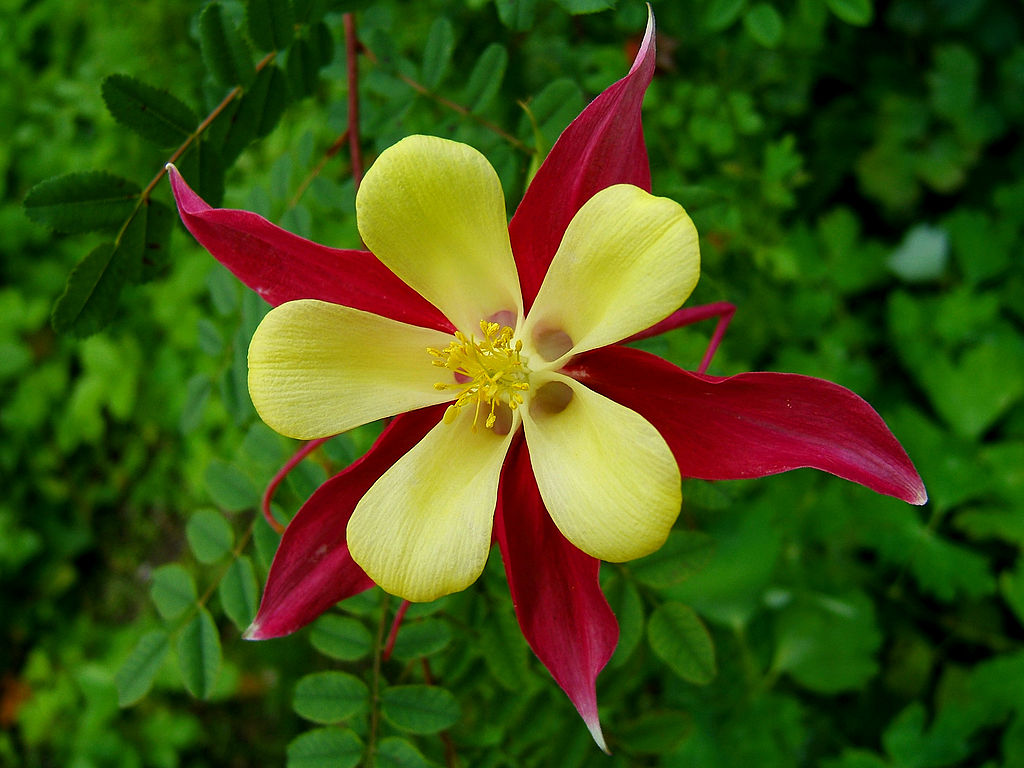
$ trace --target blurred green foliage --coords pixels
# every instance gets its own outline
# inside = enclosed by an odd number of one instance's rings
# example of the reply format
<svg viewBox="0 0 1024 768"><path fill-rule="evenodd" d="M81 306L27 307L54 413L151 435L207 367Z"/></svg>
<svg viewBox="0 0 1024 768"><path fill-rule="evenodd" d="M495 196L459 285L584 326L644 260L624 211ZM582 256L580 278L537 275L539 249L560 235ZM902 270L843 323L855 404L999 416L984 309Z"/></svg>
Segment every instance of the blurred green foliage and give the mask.
<svg viewBox="0 0 1024 768"><path fill-rule="evenodd" d="M54 203L97 180L30 189L62 174L105 171L144 189L177 147L237 84L245 87L181 160L182 171L215 201L256 211L298 233L335 246L356 246L351 168L339 142L348 122L342 12L354 12L360 41L361 137L368 158L410 132L444 135L476 145L498 169L512 210L536 161L588 99L626 72L646 19L644 4L630 0L224 1L219 4L22 1L0 14L0 106L8 117L0 126L0 466L7 490L0 505L0 766L358 766L373 739L377 765L585 766L911 768L1024 766L1024 237L1024 10L1012 0L844 0L659 2L659 70L643 106L655 191L684 203L702 233L703 277L693 302L734 301L739 310L711 371L786 370L828 378L857 390L884 415L922 472L932 500L920 510L810 471L743 483L685 483L683 515L665 551L602 573L622 629L618 651L599 679L600 710L613 757L599 753L565 697L530 653L517 628L497 555L472 590L408 611L389 661L379 651L397 603L373 589L286 640L242 643L278 538L257 511L261 490L297 447L258 422L245 389L245 351L265 307L175 226L117 230L133 212L107 203L64 221ZM52 331L50 314L74 267L105 270L122 235L134 249L158 242L159 258L129 261L111 294L76 332L106 329L82 340ZM289 476L274 501L283 522L322 481L365 451L378 431L373 425L333 439ZM697 366L710 329L691 327L645 343L684 368ZM80 305L66 303L55 324L74 327ZM170 202L165 180L153 188L153 211ZM79 234L56 234L25 217L32 218Z"/></svg>

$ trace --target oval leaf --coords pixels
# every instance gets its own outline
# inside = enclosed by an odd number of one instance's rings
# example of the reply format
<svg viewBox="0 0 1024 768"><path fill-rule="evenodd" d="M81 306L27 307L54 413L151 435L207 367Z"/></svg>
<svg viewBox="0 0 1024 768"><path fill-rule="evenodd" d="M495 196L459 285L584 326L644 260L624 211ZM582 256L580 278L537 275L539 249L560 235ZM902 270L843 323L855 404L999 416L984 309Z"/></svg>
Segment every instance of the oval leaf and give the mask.
<svg viewBox="0 0 1024 768"><path fill-rule="evenodd" d="M119 122L160 147L171 147L179 145L190 136L200 122L194 111L166 90L159 89L126 75L115 74L109 76L103 81L101 89L103 98L109 112Z"/></svg>
<svg viewBox="0 0 1024 768"><path fill-rule="evenodd" d="M178 563L173 563L156 568L152 575L152 584L149 592L158 612L163 619L170 621L178 618L194 605L198 597L195 583L191 575Z"/></svg>
<svg viewBox="0 0 1024 768"><path fill-rule="evenodd" d="M353 731L333 728L318 728L302 734L291 741L287 748L287 768L353 768L359 764L362 758L364 745Z"/></svg>
<svg viewBox="0 0 1024 768"><path fill-rule="evenodd" d="M148 633L139 640L129 656L116 673L115 680L117 688L119 706L126 707L142 699L151 688L155 677L161 666L169 650L169 636L164 630L156 630Z"/></svg>
<svg viewBox="0 0 1024 768"><path fill-rule="evenodd" d="M364 682L351 674L334 671L328 671L310 674L303 677L297 683L293 699L293 710L305 719L324 724L335 723L367 711L369 707L369 690Z"/></svg>
<svg viewBox="0 0 1024 768"><path fill-rule="evenodd" d="M216 683L220 668L222 658L220 641L216 626L209 612L204 608L200 608L196 616L186 625L178 639L177 652L182 679L187 690L194 696L205 699L211 694Z"/></svg>
<svg viewBox="0 0 1024 768"><path fill-rule="evenodd" d="M140 188L132 182L109 173L96 171L68 174L41 182L30 190L24 201L26 213L29 218L61 232L72 234L121 227L135 209Z"/></svg>
<svg viewBox="0 0 1024 768"><path fill-rule="evenodd" d="M433 23L429 32L424 53L422 69L422 84L429 89L433 89L437 87L448 73L455 44L455 33L451 21L440 15Z"/></svg>
<svg viewBox="0 0 1024 768"><path fill-rule="evenodd" d="M463 101L472 112L476 113L485 109L495 97L500 88L508 63L508 53L505 47L498 43L491 43L484 51L474 66L467 83L463 96Z"/></svg>
<svg viewBox="0 0 1024 768"><path fill-rule="evenodd" d="M186 536L196 558L203 563L213 563L225 556L234 544L234 533L230 525L221 513L208 509L204 509L196 512L189 520L186 527Z"/></svg>
<svg viewBox="0 0 1024 768"><path fill-rule="evenodd" d="M768 48L775 48L781 41L784 29L783 19L775 7L765 2L754 5L744 16L743 20L744 26L749 34L761 45Z"/></svg>
<svg viewBox="0 0 1024 768"><path fill-rule="evenodd" d="M418 622L409 622L402 626L397 636L393 651L395 657L401 659L408 659L427 656L440 652L449 644L452 638L452 630L448 622L437 618L429 618Z"/></svg>
<svg viewBox="0 0 1024 768"><path fill-rule="evenodd" d="M674 672L687 681L701 685L709 683L717 672L713 642L705 626L693 609L680 603L670 602L659 606L651 615L648 625L648 640L652 649Z"/></svg>
<svg viewBox="0 0 1024 768"><path fill-rule="evenodd" d="M237 628L244 629L249 626L255 616L258 605L258 585L252 561L248 556L242 555L233 561L217 589L224 612Z"/></svg>
<svg viewBox="0 0 1024 768"><path fill-rule="evenodd" d="M449 690L433 686L421 685L393 686L383 691L381 697L381 705L384 716L396 727L417 734L431 734L447 729L456 723L460 716L459 704Z"/></svg>
<svg viewBox="0 0 1024 768"><path fill-rule="evenodd" d="M251 479L241 471L238 467L218 459L213 459L207 467L204 476L206 488L215 504L226 511L235 512L254 507L259 503L259 493Z"/></svg>
<svg viewBox="0 0 1024 768"><path fill-rule="evenodd" d="M378 745L375 768L427 768L429 764L417 748L407 740L397 737L390 737L381 740Z"/></svg>
<svg viewBox="0 0 1024 768"><path fill-rule="evenodd" d="M332 658L344 661L355 661L370 654L373 644L372 635L365 625L355 619L326 613L314 622L310 636L310 642L320 652Z"/></svg>
<svg viewBox="0 0 1024 768"><path fill-rule="evenodd" d="M826 0L826 4L832 13L846 23L857 26L865 26L871 23L874 10L872 0Z"/></svg>

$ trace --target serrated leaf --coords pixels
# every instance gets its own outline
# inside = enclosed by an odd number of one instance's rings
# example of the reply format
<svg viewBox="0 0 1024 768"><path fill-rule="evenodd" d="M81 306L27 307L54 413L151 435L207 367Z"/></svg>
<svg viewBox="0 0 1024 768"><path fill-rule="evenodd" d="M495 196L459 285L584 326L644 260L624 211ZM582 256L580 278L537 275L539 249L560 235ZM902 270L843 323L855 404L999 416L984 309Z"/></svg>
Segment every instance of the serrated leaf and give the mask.
<svg viewBox="0 0 1024 768"><path fill-rule="evenodd" d="M242 555L234 560L222 579L218 589L219 598L225 613L236 627L243 630L250 625L256 614L258 605L259 589L252 561L248 556Z"/></svg>
<svg viewBox="0 0 1024 768"><path fill-rule="evenodd" d="M121 291L127 281L127 270L121 268L114 261L116 246L112 243L103 243L96 247L79 262L69 275L64 291L54 304L51 319L53 329L59 333L72 333L77 336L84 337L101 330L113 319Z"/></svg>
<svg viewBox="0 0 1024 768"><path fill-rule="evenodd" d="M687 681L700 685L708 684L717 673L714 645L706 628L693 609L680 603L671 602L660 605L651 615L648 622L648 639L652 649L674 672Z"/></svg>
<svg viewBox="0 0 1024 768"><path fill-rule="evenodd" d="M268 134L276 125L284 111L289 98L288 84L283 73L277 66L272 65L264 68L242 96L227 123L228 129L224 137L222 149L223 157L231 163L252 141Z"/></svg>
<svg viewBox="0 0 1024 768"><path fill-rule="evenodd" d="M307 37L314 55L317 66L321 68L329 64L333 60L334 48L333 36L326 22L320 21L308 27Z"/></svg>
<svg viewBox="0 0 1024 768"><path fill-rule="evenodd" d="M421 79L423 85L430 89L434 89L441 83L448 72L455 43L455 33L451 22L442 15L434 20L428 35L424 52Z"/></svg>
<svg viewBox="0 0 1024 768"><path fill-rule="evenodd" d="M318 58L312 44L306 38L299 38L289 49L286 69L289 85L293 94L297 97L302 97L310 94L315 90L319 75Z"/></svg>
<svg viewBox="0 0 1024 768"><path fill-rule="evenodd" d="M287 768L352 768L360 764L365 746L353 731L334 728L319 728L301 734L290 742L287 748Z"/></svg>
<svg viewBox="0 0 1024 768"><path fill-rule="evenodd" d="M397 737L389 737L379 741L374 768L426 768L430 765L417 748L407 740Z"/></svg>
<svg viewBox="0 0 1024 768"><path fill-rule="evenodd" d="M226 124L222 124L220 120L215 120L208 131L203 136L201 140L193 143L191 147L176 163L183 177L187 179L200 196L212 206L218 206L223 200L225 167L219 147L226 132ZM237 103L233 103L227 110L233 114L233 110L237 108Z"/></svg>
<svg viewBox="0 0 1024 768"><path fill-rule="evenodd" d="M204 63L216 81L224 87L245 86L251 81L255 73L251 52L246 43L232 24L225 19L223 9L220 3L214 2L205 7L199 18L199 27L200 47Z"/></svg>
<svg viewBox="0 0 1024 768"><path fill-rule="evenodd" d="M108 110L117 121L160 147L176 147L189 137L198 125L199 120L193 110L166 90L155 88L135 78L115 73L104 79L101 89L103 98Z"/></svg>
<svg viewBox="0 0 1024 768"><path fill-rule="evenodd" d="M148 693L159 670L169 650L169 636L164 630L154 630L141 637L128 657L118 670L115 676L118 695L118 704L122 707L130 706L140 700Z"/></svg>
<svg viewBox="0 0 1024 768"><path fill-rule="evenodd" d="M205 608L200 608L194 618L186 625L178 639L177 650L179 665L185 687L192 695L202 699L208 698L215 686L221 665L222 657L219 635L213 618Z"/></svg>
<svg viewBox="0 0 1024 768"><path fill-rule="evenodd" d="M288 47L293 42L295 21L290 0L249 0L247 8L247 17L249 32L252 39L262 50L281 50Z"/></svg>
<svg viewBox="0 0 1024 768"><path fill-rule="evenodd" d="M501 21L505 26L516 32L524 32L532 27L536 8L536 0L494 0Z"/></svg>
<svg viewBox="0 0 1024 768"><path fill-rule="evenodd" d="M293 709L300 716L311 721L324 724L335 723L367 711L369 707L369 690L364 682L351 674L334 671L312 673L303 677L297 683L293 699Z"/></svg>
<svg viewBox="0 0 1024 768"><path fill-rule="evenodd" d="M135 183L106 172L97 171L68 174L41 182L32 188L25 198L24 205L28 217L57 231L72 234L108 229L112 230L120 228L136 208L140 188Z"/></svg>
<svg viewBox="0 0 1024 768"><path fill-rule="evenodd" d="M458 702L450 691L435 686L419 685L392 686L381 693L381 708L384 715L392 724L401 729L418 734L431 734L447 729L458 721L460 714Z"/></svg>
<svg viewBox="0 0 1024 768"><path fill-rule="evenodd" d="M144 202L136 216L145 215L145 225L141 255L141 271L140 280L144 282L157 278L168 263L169 253L169 243L174 222L178 219L170 207L161 202L150 199Z"/></svg>
<svg viewBox="0 0 1024 768"><path fill-rule="evenodd" d="M344 661L354 661L369 655L373 646L373 636L363 623L355 619L334 614L324 614L313 623L310 635L310 642L318 651L332 658Z"/></svg>
<svg viewBox="0 0 1024 768"><path fill-rule="evenodd" d="M833 14L846 23L857 26L864 26L869 25L873 17L873 5L872 0L826 0L826 5Z"/></svg>
<svg viewBox="0 0 1024 768"><path fill-rule="evenodd" d="M170 621L178 618L194 605L198 597L195 583L191 575L185 568L175 562L159 567L153 571L150 592L151 597L159 613L163 619Z"/></svg>
<svg viewBox="0 0 1024 768"><path fill-rule="evenodd" d="M657 551L632 563L630 570L636 580L649 587L660 588L677 584L706 567L710 563L714 550L714 540L708 535L699 531L672 530L665 544Z"/></svg>
<svg viewBox="0 0 1024 768"><path fill-rule="evenodd" d="M217 505L228 512L235 512L255 507L259 502L259 493L251 479L235 466L218 459L213 459L207 466L204 476L205 484L210 496Z"/></svg>
<svg viewBox="0 0 1024 768"><path fill-rule="evenodd" d="M479 112L485 109L491 102L499 91L509 60L507 49L499 43L491 43L483 52L474 66L467 83L463 96L463 101L472 112Z"/></svg>
<svg viewBox="0 0 1024 768"><path fill-rule="evenodd" d="M230 525L221 513L208 509L201 509L191 516L186 526L186 536L193 553L200 562L208 564L218 561L229 552L234 543L234 533Z"/></svg>
<svg viewBox="0 0 1024 768"><path fill-rule="evenodd" d="M756 4L743 15L743 24L748 33L761 45L768 48L774 48L781 42L784 29L784 23L782 17L773 5L765 2Z"/></svg>

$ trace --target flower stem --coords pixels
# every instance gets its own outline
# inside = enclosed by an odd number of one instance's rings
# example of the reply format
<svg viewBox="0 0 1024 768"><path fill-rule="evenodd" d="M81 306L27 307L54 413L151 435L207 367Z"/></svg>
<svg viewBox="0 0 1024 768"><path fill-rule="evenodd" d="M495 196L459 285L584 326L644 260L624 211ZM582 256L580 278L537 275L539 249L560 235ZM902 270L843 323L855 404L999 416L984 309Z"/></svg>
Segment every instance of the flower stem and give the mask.
<svg viewBox="0 0 1024 768"><path fill-rule="evenodd" d="M276 474L267 485L261 500L261 509L264 517L270 526L279 534L283 534L285 527L273 517L270 505L274 494L277 488L290 471L319 446L331 438L327 437L312 440L305 443Z"/></svg>
<svg viewBox="0 0 1024 768"><path fill-rule="evenodd" d="M352 174L355 187L357 191L362 179L364 170L360 144L359 123L358 57L360 45L356 33L355 19L353 13L348 12L343 15L346 53L348 95L348 137Z"/></svg>

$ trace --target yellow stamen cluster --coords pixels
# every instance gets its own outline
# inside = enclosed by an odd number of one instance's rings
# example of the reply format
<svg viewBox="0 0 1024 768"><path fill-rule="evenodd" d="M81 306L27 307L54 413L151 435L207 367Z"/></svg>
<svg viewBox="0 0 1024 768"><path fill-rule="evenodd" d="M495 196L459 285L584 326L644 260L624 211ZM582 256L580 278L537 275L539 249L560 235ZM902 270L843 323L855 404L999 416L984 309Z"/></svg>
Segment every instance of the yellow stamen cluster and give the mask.
<svg viewBox="0 0 1024 768"><path fill-rule="evenodd" d="M455 382L439 382L434 385L437 390L461 389L459 396L446 410L443 421L450 424L455 418L460 408L473 403L475 409L473 425L474 430L484 409L489 409L484 423L486 428L492 428L496 420L496 408L503 404L514 410L523 403L523 392L529 389L528 379L529 371L521 357L522 341L512 342L513 329L493 322L481 321L482 341L456 331L456 341L452 341L445 349L428 348L427 352L433 357L433 365L451 370L457 378Z"/></svg>

